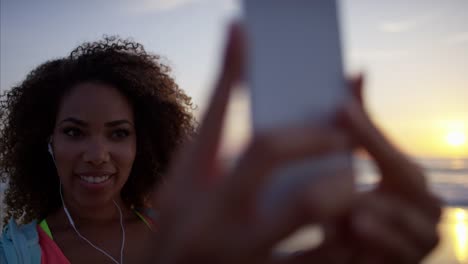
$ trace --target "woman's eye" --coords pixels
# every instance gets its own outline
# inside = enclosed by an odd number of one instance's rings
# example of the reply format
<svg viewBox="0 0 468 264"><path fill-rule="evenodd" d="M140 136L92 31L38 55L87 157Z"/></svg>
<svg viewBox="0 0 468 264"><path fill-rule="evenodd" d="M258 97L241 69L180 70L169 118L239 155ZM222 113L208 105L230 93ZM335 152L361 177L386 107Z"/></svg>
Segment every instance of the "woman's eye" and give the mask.
<svg viewBox="0 0 468 264"><path fill-rule="evenodd" d="M65 128L63 131L63 133L70 137L76 138L77 137L82 136L82 134L83 134L81 130L77 128Z"/></svg>
<svg viewBox="0 0 468 264"><path fill-rule="evenodd" d="M120 130L116 130L112 132L112 138L117 139L122 139L127 137L131 134L130 133L128 130L122 129L118 129Z"/></svg>

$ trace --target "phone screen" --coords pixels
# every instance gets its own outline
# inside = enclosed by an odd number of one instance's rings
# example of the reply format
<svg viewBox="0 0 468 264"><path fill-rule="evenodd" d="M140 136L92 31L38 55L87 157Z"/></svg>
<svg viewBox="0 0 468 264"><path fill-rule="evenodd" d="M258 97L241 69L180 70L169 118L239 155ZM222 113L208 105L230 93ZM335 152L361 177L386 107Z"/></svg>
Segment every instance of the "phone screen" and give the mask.
<svg viewBox="0 0 468 264"><path fill-rule="evenodd" d="M341 46L336 1L329 0L244 0L244 12L246 21L248 54L248 84L251 95L252 118L254 131L268 130L274 127L307 122L319 126L331 126L333 117L340 104L350 96L343 73ZM321 175L329 175L330 171L343 164L351 166L351 152L342 152L318 159L299 161L275 171L273 183L267 191L263 203L264 207L274 210L288 194L309 183Z"/></svg>
<svg viewBox="0 0 468 264"><path fill-rule="evenodd" d="M331 0L245 0L244 5L246 20L249 52L248 67L248 78L252 101L253 127L257 130L294 122L314 122L327 123L339 104L348 96L343 72L336 2Z"/></svg>

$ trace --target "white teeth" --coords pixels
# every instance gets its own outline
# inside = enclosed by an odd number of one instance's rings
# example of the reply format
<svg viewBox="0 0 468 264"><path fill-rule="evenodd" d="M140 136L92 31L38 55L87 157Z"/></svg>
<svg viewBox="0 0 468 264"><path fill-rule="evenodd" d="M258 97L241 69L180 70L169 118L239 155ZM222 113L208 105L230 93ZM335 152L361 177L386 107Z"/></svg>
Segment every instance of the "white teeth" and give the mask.
<svg viewBox="0 0 468 264"><path fill-rule="evenodd" d="M87 177L89 176L80 176L81 179L89 183L101 183L109 179L110 176L93 177L91 176Z"/></svg>

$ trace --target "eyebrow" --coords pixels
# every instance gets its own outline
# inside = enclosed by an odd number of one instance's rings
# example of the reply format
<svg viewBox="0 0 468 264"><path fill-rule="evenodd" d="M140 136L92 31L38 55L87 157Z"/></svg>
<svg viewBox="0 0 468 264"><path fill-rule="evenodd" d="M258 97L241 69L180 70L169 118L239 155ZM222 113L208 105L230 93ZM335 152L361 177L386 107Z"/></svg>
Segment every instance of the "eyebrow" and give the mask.
<svg viewBox="0 0 468 264"><path fill-rule="evenodd" d="M109 127L113 127L124 124L128 124L132 126L134 125L129 121L125 119L121 119L123 120L118 120L112 121L105 123L105 126Z"/></svg>
<svg viewBox="0 0 468 264"><path fill-rule="evenodd" d="M59 122L59 125L65 122L70 122L82 127L86 127L89 125L84 121L76 118L70 117L68 117ZM105 123L105 126L108 127L113 127L124 124L128 124L132 126L134 126L133 123L125 119L120 119L122 120L116 120L108 122Z"/></svg>

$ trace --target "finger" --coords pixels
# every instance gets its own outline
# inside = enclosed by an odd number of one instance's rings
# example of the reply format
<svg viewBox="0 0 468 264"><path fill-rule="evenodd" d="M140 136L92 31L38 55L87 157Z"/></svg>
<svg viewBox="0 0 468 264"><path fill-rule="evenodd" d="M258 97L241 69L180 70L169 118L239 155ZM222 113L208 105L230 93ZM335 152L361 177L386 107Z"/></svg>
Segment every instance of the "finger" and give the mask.
<svg viewBox="0 0 468 264"><path fill-rule="evenodd" d="M188 152L186 157L189 161L192 172L198 172L191 175L199 175L207 178L203 179L192 179L196 181L210 180L208 178L213 176L212 172L216 170L212 168L218 151L227 104L232 89L239 80L242 73L244 61L243 57L244 47L242 31L238 24L233 24L230 29L229 39L227 43L222 71L210 103L203 120L197 137L192 149Z"/></svg>
<svg viewBox="0 0 468 264"><path fill-rule="evenodd" d="M369 195L362 199L360 205L361 209L373 214L378 219L383 222L387 223L394 226L396 231L406 238L423 252L428 252L436 246L438 241L438 235L436 229L437 222L421 213L418 208L411 207L406 203L400 200L396 197L391 197L387 195Z"/></svg>
<svg viewBox="0 0 468 264"><path fill-rule="evenodd" d="M191 194L198 193L204 193L199 190L206 188L211 182L218 168L216 158L221 136L225 113L231 90L240 77L243 66L243 37L239 24L234 24L230 29L229 37L225 51L223 67L220 77L215 89L198 133L193 141L182 145L175 157L169 171L168 181L153 198L155 202L159 201L162 204L168 203L166 215L170 215L169 211L176 212L180 209L178 206L184 206L186 197L196 198Z"/></svg>
<svg viewBox="0 0 468 264"><path fill-rule="evenodd" d="M233 214L257 217L256 223L260 223L253 236L261 249L269 246L283 238L305 222L311 222L320 215L333 214L350 201L350 197L353 190L353 181L350 168L347 163L341 170L337 167L334 175L321 175L320 180L316 179L300 186L296 189L289 192L285 204L283 203L269 215L257 212L258 196L263 189L273 169L279 166L285 165L289 162L329 154L335 151L343 151L349 145L343 134L335 131L326 131L313 128L281 128L266 134L256 136L242 158L234 169L231 177L227 180L222 194L226 197L223 206ZM334 189L338 194L329 192Z"/></svg>
<svg viewBox="0 0 468 264"><path fill-rule="evenodd" d="M223 67L220 77L216 86L198 133L194 141L183 147L176 160L177 164L172 165L170 173L172 186L183 186L196 189L206 185L211 179L216 170L216 157L219 145L225 113L231 90L240 75L243 63L241 54L243 53L243 43L240 26L236 24L231 26L224 57ZM174 191L169 190L165 192L173 193ZM170 186L165 188L170 189Z"/></svg>
<svg viewBox="0 0 468 264"><path fill-rule="evenodd" d="M342 124L345 124L347 130L352 134L354 139L374 158L382 175L382 184L385 188L389 188L402 194L407 197L412 197L425 198L428 192L423 171L392 145L373 123L363 109L354 102L352 102L346 105L345 109L342 113L343 120Z"/></svg>
<svg viewBox="0 0 468 264"><path fill-rule="evenodd" d="M349 226L350 220L350 216L353 208L352 207L347 211L345 211L343 215L327 221L321 224L323 231L324 237L323 244L330 244L332 245L336 243L353 243L351 231ZM355 196L354 199L355 201Z"/></svg>
<svg viewBox="0 0 468 264"><path fill-rule="evenodd" d="M319 263L336 264L349 263L352 257L352 253L349 248L344 247L340 245L334 245L332 246L320 246L320 247L304 251L297 252L293 254L287 256L283 256L272 259L268 264L302 264Z"/></svg>
<svg viewBox="0 0 468 264"><path fill-rule="evenodd" d="M347 168L337 168L334 173L324 174L320 175L321 179L315 179L309 183L305 183L283 194L287 196L286 202L275 204L275 208L269 211L258 210L257 220L259 224L256 235L260 245L266 246L274 244L289 236L299 228L303 226L327 221L348 210L352 203L352 197L353 187L351 171Z"/></svg>
<svg viewBox="0 0 468 264"><path fill-rule="evenodd" d="M406 199L415 202L427 215L439 219L441 212L441 201L435 196L429 192L423 169L418 166L395 147L385 137L373 123L365 112L363 108L352 102L341 112L342 122L346 128L352 135L354 140L364 147L374 159L382 176L382 179L378 188L392 192L400 195Z"/></svg>
<svg viewBox="0 0 468 264"><path fill-rule="evenodd" d="M349 78L348 81L348 86L355 101L358 102L359 106L364 107L363 96L363 82L364 82L362 73L356 77ZM359 148L359 144L356 142L352 142L351 150L356 150ZM338 124L337 123L338 127L342 126L338 123L342 121L341 120L337 120Z"/></svg>
<svg viewBox="0 0 468 264"><path fill-rule="evenodd" d="M389 258L385 256L377 255L379 254L374 252L370 252L367 250L364 252L357 253L357 254L353 260L352 259L351 263L356 264L393 264L398 263L395 258Z"/></svg>
<svg viewBox="0 0 468 264"><path fill-rule="evenodd" d="M227 187L226 194L232 201L233 205L238 204L244 205L249 203L254 200L258 192L267 180L266 176L270 174L275 167L287 165L290 162L323 155L328 154L332 152L346 149L348 142L346 138L342 133L311 127L290 127L286 128L279 128L255 135L254 136L245 153L234 168L225 185Z"/></svg>
<svg viewBox="0 0 468 264"><path fill-rule="evenodd" d="M388 225L382 223L381 219L378 219L373 215L365 211L358 211L360 212L355 212L352 218L352 229L355 236L360 242L359 246L363 252L372 252L372 255L381 255L388 259L398 260L398 263L417 263L421 260L420 251L396 232Z"/></svg>
<svg viewBox="0 0 468 264"><path fill-rule="evenodd" d="M354 99L362 106L364 104L363 101L363 92L364 76L361 74L356 77L354 77L348 80L348 86L349 86Z"/></svg>

